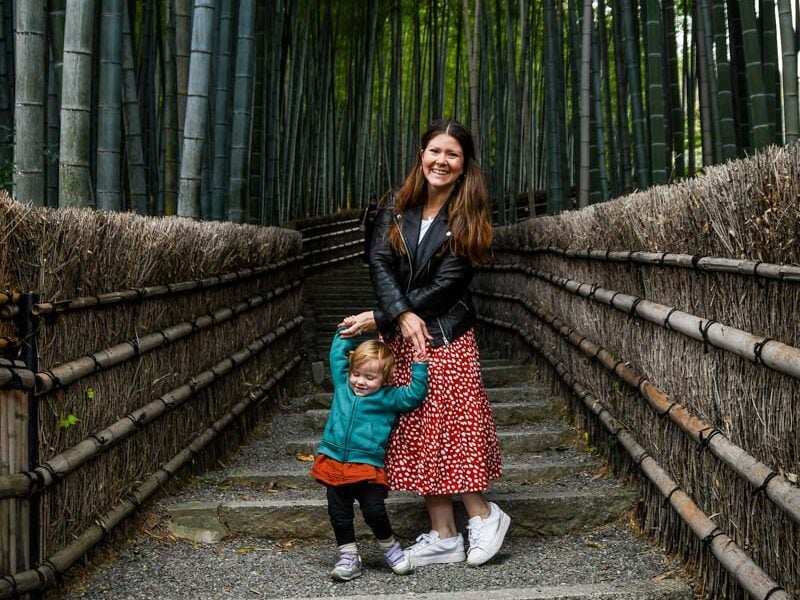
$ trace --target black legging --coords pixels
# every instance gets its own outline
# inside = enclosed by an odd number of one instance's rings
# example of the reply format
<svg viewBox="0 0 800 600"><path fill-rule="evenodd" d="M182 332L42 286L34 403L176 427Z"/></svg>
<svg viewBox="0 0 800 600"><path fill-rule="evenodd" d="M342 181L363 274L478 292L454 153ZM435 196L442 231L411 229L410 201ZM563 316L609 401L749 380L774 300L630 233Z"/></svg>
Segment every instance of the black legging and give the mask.
<svg viewBox="0 0 800 600"><path fill-rule="evenodd" d="M384 485L364 481L336 486L327 485L328 512L338 546L355 542L354 513L354 500L358 501L366 524L371 528L376 538L380 540L385 540L392 536L392 531L384 502L388 492Z"/></svg>

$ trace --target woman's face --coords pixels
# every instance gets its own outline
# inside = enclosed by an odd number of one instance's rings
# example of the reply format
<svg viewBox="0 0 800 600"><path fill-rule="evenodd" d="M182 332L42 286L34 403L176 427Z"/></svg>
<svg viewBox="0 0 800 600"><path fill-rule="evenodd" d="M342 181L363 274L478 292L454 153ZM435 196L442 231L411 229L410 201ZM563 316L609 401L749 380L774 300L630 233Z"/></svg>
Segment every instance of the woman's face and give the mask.
<svg viewBox="0 0 800 600"><path fill-rule="evenodd" d="M432 138L424 149L420 150L423 173L430 187L440 191L449 191L454 185L459 176L464 172L464 157L462 147L455 138L445 133L441 133Z"/></svg>

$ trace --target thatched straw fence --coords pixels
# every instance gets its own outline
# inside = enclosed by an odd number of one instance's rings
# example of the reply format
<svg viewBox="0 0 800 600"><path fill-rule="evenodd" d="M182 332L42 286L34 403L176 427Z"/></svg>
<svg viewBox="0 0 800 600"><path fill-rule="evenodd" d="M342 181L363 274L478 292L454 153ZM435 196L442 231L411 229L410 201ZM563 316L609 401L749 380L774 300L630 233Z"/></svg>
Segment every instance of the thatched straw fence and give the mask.
<svg viewBox="0 0 800 600"><path fill-rule="evenodd" d="M327 215L312 217L294 222L289 225L300 231L303 239L303 256L306 271L311 274L360 258L363 253L363 245L364 233L360 227L362 213L362 209L349 209Z"/></svg>
<svg viewBox="0 0 800 600"><path fill-rule="evenodd" d="M542 374L571 399L577 423L589 432L592 445L604 449L619 474L630 478L642 489L637 514L642 531L682 558L698 574L710 598L792 598L800 594L800 384L800 250L797 243L800 226L800 150L794 145L709 169L704 176L558 216L538 218L497 231L493 262L480 271L475 283L485 340L542 365Z"/></svg>
<svg viewBox="0 0 800 600"><path fill-rule="evenodd" d="M46 588L179 473L206 468L237 446L258 421L274 409L298 379L303 265L300 233L291 230L173 219L151 219L127 214L66 210L31 209L0 196L0 341L0 483L0 599Z"/></svg>

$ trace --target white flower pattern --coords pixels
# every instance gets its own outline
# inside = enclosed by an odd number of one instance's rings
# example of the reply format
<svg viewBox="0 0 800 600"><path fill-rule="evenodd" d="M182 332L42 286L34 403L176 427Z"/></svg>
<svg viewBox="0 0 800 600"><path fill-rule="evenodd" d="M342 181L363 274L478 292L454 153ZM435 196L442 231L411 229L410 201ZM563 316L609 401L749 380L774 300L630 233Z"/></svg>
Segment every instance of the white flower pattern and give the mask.
<svg viewBox="0 0 800 600"><path fill-rule="evenodd" d="M401 415L388 443L385 466L391 489L415 491L423 495L446 495L487 490L489 482L502 476L501 458L493 412L482 381L478 351L474 330L470 330L452 343L435 348L429 348L429 388L427 396L419 408ZM386 340L394 354L395 366L392 385L401 386L409 384L413 347L398 335Z"/></svg>

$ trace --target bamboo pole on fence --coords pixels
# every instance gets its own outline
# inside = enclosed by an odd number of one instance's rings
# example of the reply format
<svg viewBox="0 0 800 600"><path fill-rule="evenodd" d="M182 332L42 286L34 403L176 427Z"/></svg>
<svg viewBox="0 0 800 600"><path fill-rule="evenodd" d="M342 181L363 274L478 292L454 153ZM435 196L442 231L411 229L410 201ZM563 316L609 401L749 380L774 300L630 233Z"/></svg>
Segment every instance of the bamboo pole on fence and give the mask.
<svg viewBox="0 0 800 600"><path fill-rule="evenodd" d="M334 225L341 226L351 225L351 224L360 222L360 218L355 218L351 219L348 219L336 222L337 221L329 221L315 225L307 226L309 227L299 228L298 230L304 237L306 233L313 231L330 227Z"/></svg>
<svg viewBox="0 0 800 600"><path fill-rule="evenodd" d="M522 305L531 313L544 322L589 358L597 360L602 366L639 392L659 417L667 417L702 447L706 447L718 458L753 487L754 491L763 491L767 497L794 520L800 524L800 488L792 484L776 471L763 463L732 442L717 428L694 415L684 406L667 395L628 363L586 337L549 311L518 295L474 290L475 294L502 300L513 301Z"/></svg>
<svg viewBox="0 0 800 600"><path fill-rule="evenodd" d="M763 262L746 259L734 259L666 252L620 251L585 249L565 249L557 247L531 247L525 246L520 248L502 247L494 248L500 251L529 254L548 253L568 258L607 261L608 262L634 263L658 266L669 266L694 269L702 271L729 273L792 282L800 282L800 267L796 266Z"/></svg>
<svg viewBox="0 0 800 600"><path fill-rule="evenodd" d="M21 293L17 291L0 291L0 305L10 304L14 304L18 303L21 297Z"/></svg>
<svg viewBox="0 0 800 600"><path fill-rule="evenodd" d="M26 393L0 389L0 479L30 468L28 460L28 397ZM30 564L29 531L30 513L28 500L11 497L0 499L0 574L11 574L27 569Z"/></svg>
<svg viewBox="0 0 800 600"><path fill-rule="evenodd" d="M302 286L302 280L296 280L291 283L272 290L266 294L252 297L232 307L226 307L199 317L193 321L183 322L132 340L127 341L66 363L36 373L37 387L37 394L41 395L50 391L57 387L63 387L95 372L106 369L140 355L167 345L194 333L226 321Z"/></svg>
<svg viewBox="0 0 800 600"><path fill-rule="evenodd" d="M258 404L274 386L303 361L302 357L298 354L288 361L265 382L240 401L228 412L213 423L196 437L191 443L100 518L70 544L56 552L38 566L10 577L0 577L0 599L11 598L21 594L40 591L52 586L58 578L102 540L109 533L147 501L170 479L189 463L240 415L249 408Z"/></svg>
<svg viewBox="0 0 800 600"><path fill-rule="evenodd" d="M337 245L309 251L303 254L304 260L316 254L332 253L334 251L352 247L353 246L359 246L363 245L363 240L359 239L354 240Z"/></svg>
<svg viewBox="0 0 800 600"><path fill-rule="evenodd" d="M359 257L364 253L358 252L343 256L305 265L307 270L322 267L329 266L338 263L343 262L350 259Z"/></svg>
<svg viewBox="0 0 800 600"><path fill-rule="evenodd" d="M223 359L208 369L194 375L184 384L126 415L108 427L91 435L77 444L33 468L30 472L0 476L0 497L25 496L43 491L86 462L95 458L129 436L141 427L157 419L167 412L176 408L195 395L269 347L274 341L298 328L303 322L303 316L298 316L260 337L232 355Z"/></svg>
<svg viewBox="0 0 800 600"><path fill-rule="evenodd" d="M606 430L620 441L633 460L647 477L658 489L684 522L712 553L722 565L750 595L759 600L792 600L786 591L744 552L707 516L654 459L635 439L598 399L572 375L563 363L543 348L531 333L517 325L496 319L478 316L480 321L515 332L550 364L565 384L570 387L592 414L599 419Z"/></svg>
<svg viewBox="0 0 800 600"><path fill-rule="evenodd" d="M303 244L310 242L314 242L326 239L342 236L348 234L355 233L360 231L359 227L352 227L354 228L349 228L325 233L307 237L303 236Z"/></svg>
<svg viewBox="0 0 800 600"><path fill-rule="evenodd" d="M575 295L608 305L630 315L639 317L668 329L672 329L686 336L713 347L726 350L734 354L800 380L800 349L767 337L755 336L748 332L684 312L672 307L649 301L645 299L572 279L567 279L540 269L513 264L489 264L481 268L487 270L514 271L537 277Z"/></svg>
<svg viewBox="0 0 800 600"><path fill-rule="evenodd" d="M260 267L244 269L237 271L199 279L161 285L129 289L90 296L35 304L33 308L33 314L38 316L88 308L100 305L113 305L161 296L170 295L219 286L259 276L277 271L300 262L303 258L301 254Z"/></svg>
<svg viewBox="0 0 800 600"><path fill-rule="evenodd" d="M17 361L10 362L0 358L0 388L25 389L33 389L35 384L35 376L31 371L25 368L24 363Z"/></svg>

